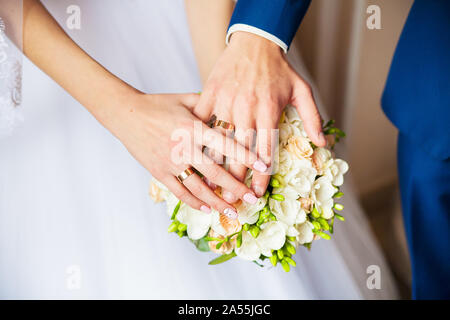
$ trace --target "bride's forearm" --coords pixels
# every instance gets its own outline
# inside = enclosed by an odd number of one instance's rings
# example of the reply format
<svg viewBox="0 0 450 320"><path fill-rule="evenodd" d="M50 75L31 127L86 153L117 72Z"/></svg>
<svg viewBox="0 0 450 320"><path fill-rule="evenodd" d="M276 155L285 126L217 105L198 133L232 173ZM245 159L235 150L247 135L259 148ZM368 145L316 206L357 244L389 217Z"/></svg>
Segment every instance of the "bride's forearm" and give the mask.
<svg viewBox="0 0 450 320"><path fill-rule="evenodd" d="M130 95L135 94L136 90L119 79L109 72L82 50L64 31L38 0L23 0L23 50L25 55L35 64L52 78L92 113L103 124L108 123L113 114L115 109L119 108Z"/></svg>
<svg viewBox="0 0 450 320"><path fill-rule="evenodd" d="M231 0L185 0L186 6L186 11L190 29L193 46L197 60L199 69L203 82L207 80L208 76L217 60L225 48L225 38L227 29L234 7L234 2Z"/></svg>

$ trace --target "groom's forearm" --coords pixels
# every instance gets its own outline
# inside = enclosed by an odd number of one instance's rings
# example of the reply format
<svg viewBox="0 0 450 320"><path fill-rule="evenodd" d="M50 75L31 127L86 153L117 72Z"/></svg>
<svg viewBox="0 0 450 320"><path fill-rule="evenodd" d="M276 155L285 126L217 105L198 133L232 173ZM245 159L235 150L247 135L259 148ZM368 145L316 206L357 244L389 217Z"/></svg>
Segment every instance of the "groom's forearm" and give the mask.
<svg viewBox="0 0 450 320"><path fill-rule="evenodd" d="M228 26L234 7L234 2L231 0L185 0L186 10L193 46L202 80L205 82L218 58L225 48L225 43L224 38L226 35Z"/></svg>
<svg viewBox="0 0 450 320"><path fill-rule="evenodd" d="M109 72L88 55L77 45L73 41L58 24L38 0L24 0L23 13L23 50L25 55L36 65L47 74L84 106L101 122L107 121L111 114L112 109L117 107L135 90Z"/></svg>

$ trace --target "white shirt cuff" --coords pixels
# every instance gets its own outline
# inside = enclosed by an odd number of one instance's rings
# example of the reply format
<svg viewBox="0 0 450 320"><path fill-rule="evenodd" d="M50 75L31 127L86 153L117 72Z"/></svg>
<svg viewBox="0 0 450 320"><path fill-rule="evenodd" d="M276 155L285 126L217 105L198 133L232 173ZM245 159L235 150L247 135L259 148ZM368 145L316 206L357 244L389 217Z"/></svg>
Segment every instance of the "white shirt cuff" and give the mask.
<svg viewBox="0 0 450 320"><path fill-rule="evenodd" d="M288 50L288 46L282 40L275 36L263 30L249 25L243 24L233 24L228 30L226 38L226 43L228 46L230 39L231 35L235 32L240 31L248 32L262 37L273 42L282 48L286 54Z"/></svg>

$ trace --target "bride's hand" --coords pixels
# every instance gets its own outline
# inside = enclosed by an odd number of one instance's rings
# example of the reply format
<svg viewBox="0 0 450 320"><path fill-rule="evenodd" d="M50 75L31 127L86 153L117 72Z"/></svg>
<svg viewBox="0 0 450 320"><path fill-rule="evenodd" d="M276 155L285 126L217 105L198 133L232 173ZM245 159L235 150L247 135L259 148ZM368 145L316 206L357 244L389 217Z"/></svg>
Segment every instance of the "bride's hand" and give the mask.
<svg viewBox="0 0 450 320"><path fill-rule="evenodd" d="M236 179L229 173L202 153L203 146L239 161L250 168L258 167L258 157L233 140L210 128L192 114L190 110L198 103L199 95L194 94L148 95L137 93L127 100L126 106L122 106L116 109L112 115L107 117L108 121L102 121L121 141L133 156L160 181L166 185L178 198L192 207L210 213L210 206L217 210L233 218L237 217L235 209L212 191L197 174L192 174L180 183L176 177L186 169L193 166L212 183L232 191L235 196L250 203L255 203L257 199L252 191L244 184Z"/></svg>
<svg viewBox="0 0 450 320"><path fill-rule="evenodd" d="M193 166L213 183L233 192L235 196L251 203L257 200L252 191L218 165L203 156L200 160L193 158L205 145L219 153L236 159L248 167L264 168L264 164L259 162L256 156L230 138L225 141L222 135L207 127L188 110L197 104L198 95L147 95L140 93L108 71L94 60L72 41L38 0L23 1L23 48L25 55L83 105L107 128L118 137L136 159L179 198L192 207L208 212L211 206L220 212L236 217L235 209L215 194L198 175L193 174L184 181L184 185L175 178L187 168ZM178 131L193 138L196 126L204 130L192 143L176 144L171 140L171 136ZM182 157L172 152L173 147L178 147L178 151L182 153Z"/></svg>
<svg viewBox="0 0 450 320"><path fill-rule="evenodd" d="M299 114L305 125L305 129L313 143L319 146L325 145L325 140L321 128L321 119L313 98L312 92L309 86L292 68L277 45L259 36L244 32L237 32L232 35L230 43L216 64L204 88L201 99L194 112L201 120L209 119L213 113L218 119L233 123L236 128L235 138L245 146L252 146L252 131L256 133L256 148L259 156L268 164L272 163L271 154L272 144L273 130L277 128L282 111L286 105L291 104L298 108ZM264 193L270 178L268 174L262 175L257 173L253 175L252 186L259 197ZM229 171L240 180L244 180L246 168L237 164L232 164ZM224 199L231 203L235 201L233 194L226 191L224 193Z"/></svg>

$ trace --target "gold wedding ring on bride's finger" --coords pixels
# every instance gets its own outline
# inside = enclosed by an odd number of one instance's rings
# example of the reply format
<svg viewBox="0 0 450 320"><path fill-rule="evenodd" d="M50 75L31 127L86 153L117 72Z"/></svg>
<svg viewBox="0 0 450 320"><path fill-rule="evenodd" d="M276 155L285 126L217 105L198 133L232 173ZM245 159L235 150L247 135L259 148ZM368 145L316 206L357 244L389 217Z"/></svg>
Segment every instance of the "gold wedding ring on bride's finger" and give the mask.
<svg viewBox="0 0 450 320"><path fill-rule="evenodd" d="M190 168L185 169L182 173L177 176L178 181L181 183L182 183L191 175L195 173L195 171L192 167L188 167Z"/></svg>
<svg viewBox="0 0 450 320"><path fill-rule="evenodd" d="M235 130L235 126L227 121L219 120L218 119L214 121L212 127L220 127L226 130L230 130L233 131Z"/></svg>

